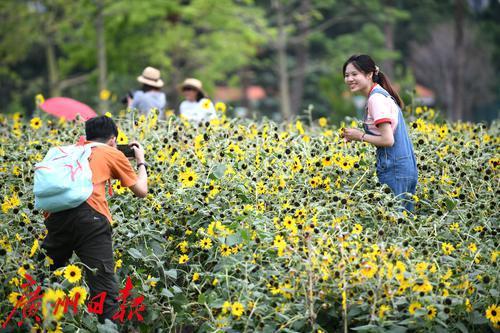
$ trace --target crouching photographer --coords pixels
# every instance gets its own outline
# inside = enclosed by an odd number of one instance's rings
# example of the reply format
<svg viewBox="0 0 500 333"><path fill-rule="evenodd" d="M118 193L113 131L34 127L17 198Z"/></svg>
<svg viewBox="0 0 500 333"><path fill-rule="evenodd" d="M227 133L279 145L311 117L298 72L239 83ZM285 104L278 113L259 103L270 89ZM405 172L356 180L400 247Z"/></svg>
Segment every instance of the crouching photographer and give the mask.
<svg viewBox="0 0 500 333"><path fill-rule="evenodd" d="M42 247L51 260L51 270L66 266L74 251L85 266L86 279L90 290L90 299L103 292L107 294L104 304L103 312L98 318L102 322L107 318L112 320L113 315L119 311L117 300L119 288L114 272L115 263L113 256L111 215L106 197L106 182L110 188L110 179L119 179L122 186L129 187L136 196L142 198L146 196L148 191L146 163L142 146L137 141L130 145L136 164L137 174L129 161L122 151L118 150L116 141L118 134L117 126L111 118L104 116L89 119L85 124L86 139L83 150L89 149L88 165L92 174L91 195L84 201L73 208L61 210L55 209L50 212L45 222L48 233L43 242Z"/></svg>

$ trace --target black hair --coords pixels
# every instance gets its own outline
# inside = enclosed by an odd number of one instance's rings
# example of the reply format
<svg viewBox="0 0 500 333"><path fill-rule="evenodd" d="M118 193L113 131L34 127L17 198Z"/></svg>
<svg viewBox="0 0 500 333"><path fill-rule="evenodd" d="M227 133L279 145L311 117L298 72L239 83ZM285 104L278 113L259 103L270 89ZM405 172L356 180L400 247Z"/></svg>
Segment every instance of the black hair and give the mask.
<svg viewBox="0 0 500 333"><path fill-rule="evenodd" d="M202 99L206 97L202 92L198 90L197 94L196 99L198 102Z"/></svg>
<svg viewBox="0 0 500 333"><path fill-rule="evenodd" d="M100 116L89 119L85 123L86 139L92 141L105 142L114 136L117 137L118 135L118 129L114 121L110 117L104 116Z"/></svg>
<svg viewBox="0 0 500 333"><path fill-rule="evenodd" d="M348 64L352 63L355 68L366 74L373 72L372 81L379 84L393 97L400 108L404 108L404 103L400 97L392 86L388 77L377 68L374 61L370 56L361 54L363 55L353 55L344 63L343 68L343 75L345 75L346 68Z"/></svg>
<svg viewBox="0 0 500 333"><path fill-rule="evenodd" d="M160 88L145 84L144 83L141 90L144 92L146 92L154 90L160 90Z"/></svg>

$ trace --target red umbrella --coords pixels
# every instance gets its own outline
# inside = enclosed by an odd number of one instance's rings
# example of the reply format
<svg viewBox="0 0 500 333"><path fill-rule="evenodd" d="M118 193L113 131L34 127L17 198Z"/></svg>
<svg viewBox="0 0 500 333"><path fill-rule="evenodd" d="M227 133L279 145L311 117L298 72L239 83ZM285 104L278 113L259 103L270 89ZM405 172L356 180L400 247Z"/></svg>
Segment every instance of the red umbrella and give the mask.
<svg viewBox="0 0 500 333"><path fill-rule="evenodd" d="M40 107L43 111L58 117L63 117L68 120L74 120L78 113L85 121L98 115L95 111L87 105L73 99L64 97L55 97L46 100Z"/></svg>

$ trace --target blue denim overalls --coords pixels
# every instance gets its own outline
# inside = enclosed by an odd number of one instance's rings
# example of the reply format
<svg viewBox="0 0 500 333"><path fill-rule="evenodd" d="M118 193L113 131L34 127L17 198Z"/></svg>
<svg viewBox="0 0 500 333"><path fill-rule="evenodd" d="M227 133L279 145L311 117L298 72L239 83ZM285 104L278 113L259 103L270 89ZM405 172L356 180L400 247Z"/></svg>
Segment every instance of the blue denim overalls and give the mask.
<svg viewBox="0 0 500 333"><path fill-rule="evenodd" d="M405 196L404 193L415 193L418 178L418 174L415 157L412 144L408 134L403 116L400 108L398 106L398 124L394 133L394 145L391 147L377 147L377 161L376 165L377 175L380 183L388 185L396 196L401 197L404 201L405 210L412 211L414 205L410 196ZM370 93L369 97L375 93L379 93L387 97L393 97L378 84ZM377 135L370 131L365 122L364 129L367 134Z"/></svg>

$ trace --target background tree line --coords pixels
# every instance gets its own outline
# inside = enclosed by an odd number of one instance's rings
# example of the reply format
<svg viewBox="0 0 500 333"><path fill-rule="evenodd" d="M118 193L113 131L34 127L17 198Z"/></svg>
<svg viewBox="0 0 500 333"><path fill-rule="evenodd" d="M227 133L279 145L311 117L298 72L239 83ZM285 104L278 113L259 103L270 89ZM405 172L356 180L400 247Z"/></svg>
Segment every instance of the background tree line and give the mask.
<svg viewBox="0 0 500 333"><path fill-rule="evenodd" d="M186 77L200 77L210 94L219 85L237 87L244 91L250 85L263 86L269 97L255 104L245 98L235 103L267 116L279 112L281 119L291 119L313 104L316 116L328 116L336 120L355 113L352 98L346 92L341 71L343 61L353 53L367 53L373 56L381 67L398 85L405 101L409 103L416 82L434 90L437 105L450 119L489 120L497 118L500 101L500 61L500 2L495 0L254 0L150 0L146 1L108 0L5 0L0 3L0 111L7 112L34 110L34 95L74 97L102 111L121 109L120 99L128 90L139 88L135 79L146 65L161 68L170 108L176 108L179 101L177 86ZM102 91L112 91L110 99L102 96Z"/></svg>

